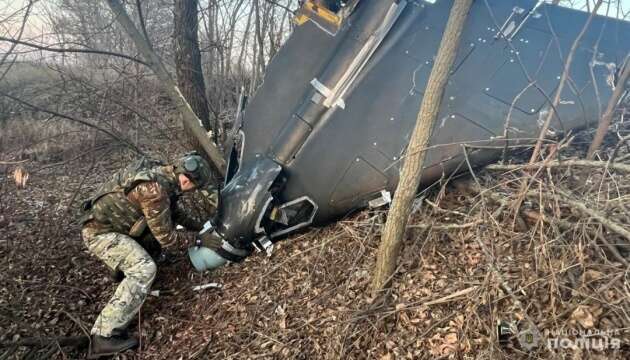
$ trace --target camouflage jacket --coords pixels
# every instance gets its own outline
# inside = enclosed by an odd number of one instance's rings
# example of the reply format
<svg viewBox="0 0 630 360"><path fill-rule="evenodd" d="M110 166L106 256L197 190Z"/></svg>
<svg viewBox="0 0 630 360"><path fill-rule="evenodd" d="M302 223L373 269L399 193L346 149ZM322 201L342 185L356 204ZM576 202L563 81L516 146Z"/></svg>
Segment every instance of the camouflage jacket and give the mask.
<svg viewBox="0 0 630 360"><path fill-rule="evenodd" d="M202 228L202 222L188 214L184 209L177 205L177 200L181 194L176 176L172 166L158 166L153 168L136 171L125 169L118 172L97 191L97 195L91 199L91 206L82 220L84 226L90 229L93 235L114 232L127 234L135 238L146 237L147 228L162 247L168 247L182 240L188 234L176 230L174 223L179 224L189 230L198 231Z"/></svg>

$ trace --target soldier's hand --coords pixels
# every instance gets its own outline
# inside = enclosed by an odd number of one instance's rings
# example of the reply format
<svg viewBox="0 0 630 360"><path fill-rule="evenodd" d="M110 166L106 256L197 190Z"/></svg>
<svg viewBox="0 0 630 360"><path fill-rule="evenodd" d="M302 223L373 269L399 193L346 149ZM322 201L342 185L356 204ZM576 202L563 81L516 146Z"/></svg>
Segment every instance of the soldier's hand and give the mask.
<svg viewBox="0 0 630 360"><path fill-rule="evenodd" d="M176 255L170 251L164 250L157 256L156 263L158 266L162 266L174 264L178 260Z"/></svg>

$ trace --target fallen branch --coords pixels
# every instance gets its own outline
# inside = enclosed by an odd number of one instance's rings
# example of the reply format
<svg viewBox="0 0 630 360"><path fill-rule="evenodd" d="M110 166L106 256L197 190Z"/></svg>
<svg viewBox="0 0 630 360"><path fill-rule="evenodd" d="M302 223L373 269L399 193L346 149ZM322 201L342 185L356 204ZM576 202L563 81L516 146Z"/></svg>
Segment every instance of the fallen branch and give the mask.
<svg viewBox="0 0 630 360"><path fill-rule="evenodd" d="M603 214L590 207L584 202L571 199L569 195L558 189L555 190L562 196L547 192L542 194L543 196L566 204L595 219L610 230L624 237L630 241L630 231L625 229L624 227L613 221ZM530 191L526 193L528 197L539 198L540 192Z"/></svg>
<svg viewBox="0 0 630 360"><path fill-rule="evenodd" d="M459 180L452 182L456 189L464 193L468 194L472 193L472 195L481 197L488 196L489 200L496 203L500 205L492 214L492 217L495 218L501 214L505 208L509 207L509 203L506 199L506 197L499 194L495 192L490 189L482 189L480 185L469 179L464 180Z"/></svg>
<svg viewBox="0 0 630 360"><path fill-rule="evenodd" d="M484 223L485 219L480 219L475 221L463 224L455 224L441 225L425 224L421 223L421 224L408 225L407 228L417 229L417 228L421 229L444 230L444 231L462 229L469 228Z"/></svg>
<svg viewBox="0 0 630 360"><path fill-rule="evenodd" d="M616 246L615 246L608 241L603 235L599 234L598 233L597 237L600 241L609 251L614 257L626 267L630 266L630 264L620 253Z"/></svg>
<svg viewBox="0 0 630 360"><path fill-rule="evenodd" d="M222 289L223 286L221 284L212 282L214 283L209 283L201 285L195 286L192 289L192 291L199 291L204 290L209 288L213 288Z"/></svg>
<svg viewBox="0 0 630 360"><path fill-rule="evenodd" d="M421 305L427 306L432 305L436 305L448 302L456 298L467 295L477 289L477 286L474 286L467 288L448 295L432 301L427 302Z"/></svg>
<svg viewBox="0 0 630 360"><path fill-rule="evenodd" d="M494 171L502 171L525 170L537 169L540 167L546 167L551 168L576 166L580 167L601 168L606 168L613 169L618 171L630 173L630 165L617 163L609 163L602 161L578 160L574 160L560 161L556 160L545 163L540 162L529 164L518 164L510 165L492 164L487 166L486 169Z"/></svg>
<svg viewBox="0 0 630 360"><path fill-rule="evenodd" d="M434 300L428 301L427 302L419 301L405 305L401 304L397 306L395 311L397 312L426 306L437 305L449 302L462 296L467 295L476 290L479 286L471 286L471 287L461 290Z"/></svg>
<svg viewBox="0 0 630 360"><path fill-rule="evenodd" d="M533 221L537 222L542 221L547 223L551 225L554 222L558 224L559 228L566 230L574 229L574 225L563 219L553 218L553 220L549 219L545 216L540 216L540 213L532 210L524 210L523 214ZM600 234L595 234L602 244L602 246L607 248L612 255L620 262L626 266L630 266L630 264L619 252L616 246L612 244ZM593 238L592 243L595 246L599 246L594 239Z"/></svg>

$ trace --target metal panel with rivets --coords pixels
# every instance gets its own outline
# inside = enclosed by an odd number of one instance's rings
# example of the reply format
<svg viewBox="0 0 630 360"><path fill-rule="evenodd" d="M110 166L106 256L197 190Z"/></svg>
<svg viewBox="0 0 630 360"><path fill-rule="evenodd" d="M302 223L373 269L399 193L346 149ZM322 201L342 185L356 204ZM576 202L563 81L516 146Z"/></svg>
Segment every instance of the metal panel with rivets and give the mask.
<svg viewBox="0 0 630 360"><path fill-rule="evenodd" d="M298 27L269 65L264 81L245 111L242 122L243 143L241 168L254 165L262 158L270 158L281 165L286 181L275 197L278 204L306 196L317 204L316 223L324 223L362 207L386 190L392 191L396 188L401 161L418 113L423 94L448 16L452 0L394 2L404 3L387 34L348 84L340 101L328 108L311 107L301 115L295 113L311 98L334 91L331 85L318 82L337 67L352 66L348 61L339 61L344 46L360 46L372 33L360 26L363 16L368 16L376 0L362 0L333 37L309 21ZM531 0L477 0L474 4L466 26L459 52L447 87L424 166L427 170L422 180L423 188L456 170L462 170L464 144L475 166L481 166L496 159L507 138L511 142L527 142L538 135L541 120L550 110L550 100L557 88L564 61L573 41L590 14ZM612 91L611 78L630 50L630 23L597 15L578 49L571 72L571 84L565 88L550 130L555 135L577 128L594 124ZM291 126L304 131L294 136L286 133ZM494 145L497 149L480 149L478 145Z"/></svg>

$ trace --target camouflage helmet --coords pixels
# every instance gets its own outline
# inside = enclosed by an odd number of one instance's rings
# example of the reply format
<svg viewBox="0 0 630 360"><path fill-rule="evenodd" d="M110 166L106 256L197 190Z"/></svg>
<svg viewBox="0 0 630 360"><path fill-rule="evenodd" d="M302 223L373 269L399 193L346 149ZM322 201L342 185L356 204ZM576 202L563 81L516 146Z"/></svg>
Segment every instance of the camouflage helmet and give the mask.
<svg viewBox="0 0 630 360"><path fill-rule="evenodd" d="M213 177L210 166L207 161L196 152L191 152L186 154L174 162L175 172L177 175L182 174L189 178L198 188L204 188L211 184Z"/></svg>

